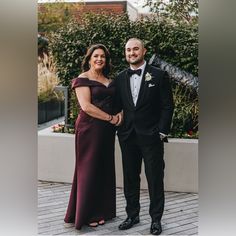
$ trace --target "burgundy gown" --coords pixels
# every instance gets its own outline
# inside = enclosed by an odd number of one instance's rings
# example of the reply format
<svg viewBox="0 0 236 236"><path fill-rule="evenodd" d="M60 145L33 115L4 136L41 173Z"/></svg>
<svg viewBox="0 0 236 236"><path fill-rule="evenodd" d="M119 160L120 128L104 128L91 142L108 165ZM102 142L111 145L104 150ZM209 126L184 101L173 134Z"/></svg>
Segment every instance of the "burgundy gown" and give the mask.
<svg viewBox="0 0 236 236"><path fill-rule="evenodd" d="M109 123L109 122L94 118L85 113L81 109L75 124L75 146L76 156L74 176L67 211L64 220L67 223L75 223L75 228L80 230L82 226L93 222L97 222L102 219L107 220L114 218L116 215L116 205L115 174L114 153L115 131L115 126ZM80 77L73 80L72 83L72 89L81 86L89 86L91 93L91 103L98 107L109 114L112 114L113 108L113 103L115 91L114 83L112 81L107 87L99 82Z"/></svg>

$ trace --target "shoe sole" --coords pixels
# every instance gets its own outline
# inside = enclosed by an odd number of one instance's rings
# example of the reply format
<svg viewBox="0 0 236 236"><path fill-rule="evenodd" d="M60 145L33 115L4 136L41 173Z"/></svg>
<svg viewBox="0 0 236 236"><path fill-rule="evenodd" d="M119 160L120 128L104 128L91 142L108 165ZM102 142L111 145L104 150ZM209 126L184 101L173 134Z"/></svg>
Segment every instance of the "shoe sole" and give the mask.
<svg viewBox="0 0 236 236"><path fill-rule="evenodd" d="M163 232L161 231L160 233L156 234L154 234L150 232L150 234L155 235L159 235Z"/></svg>

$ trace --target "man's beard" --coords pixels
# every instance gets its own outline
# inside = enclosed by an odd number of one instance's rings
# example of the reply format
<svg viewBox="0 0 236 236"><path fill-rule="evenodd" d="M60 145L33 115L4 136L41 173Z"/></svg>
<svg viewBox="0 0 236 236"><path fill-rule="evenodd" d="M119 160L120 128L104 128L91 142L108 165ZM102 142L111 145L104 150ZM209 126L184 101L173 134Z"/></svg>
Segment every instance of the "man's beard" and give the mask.
<svg viewBox="0 0 236 236"><path fill-rule="evenodd" d="M129 62L128 60L129 64L134 65L136 65L143 61L143 58L140 58L134 61L129 60Z"/></svg>

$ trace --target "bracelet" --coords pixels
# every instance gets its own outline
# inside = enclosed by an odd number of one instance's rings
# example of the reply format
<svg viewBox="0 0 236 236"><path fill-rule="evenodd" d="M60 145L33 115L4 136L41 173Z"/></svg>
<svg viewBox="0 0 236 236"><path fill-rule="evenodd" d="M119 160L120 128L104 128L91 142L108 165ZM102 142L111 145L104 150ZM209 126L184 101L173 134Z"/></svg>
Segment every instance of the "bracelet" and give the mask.
<svg viewBox="0 0 236 236"><path fill-rule="evenodd" d="M109 116L108 122L112 121L113 117L114 116L110 115Z"/></svg>

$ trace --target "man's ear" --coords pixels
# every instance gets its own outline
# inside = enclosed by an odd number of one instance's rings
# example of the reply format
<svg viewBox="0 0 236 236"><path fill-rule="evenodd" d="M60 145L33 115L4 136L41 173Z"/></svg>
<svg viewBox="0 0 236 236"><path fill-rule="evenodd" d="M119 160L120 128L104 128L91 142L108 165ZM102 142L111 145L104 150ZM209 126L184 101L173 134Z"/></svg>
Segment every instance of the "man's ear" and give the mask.
<svg viewBox="0 0 236 236"><path fill-rule="evenodd" d="M143 55L145 55L147 51L147 49L145 47L143 50Z"/></svg>

